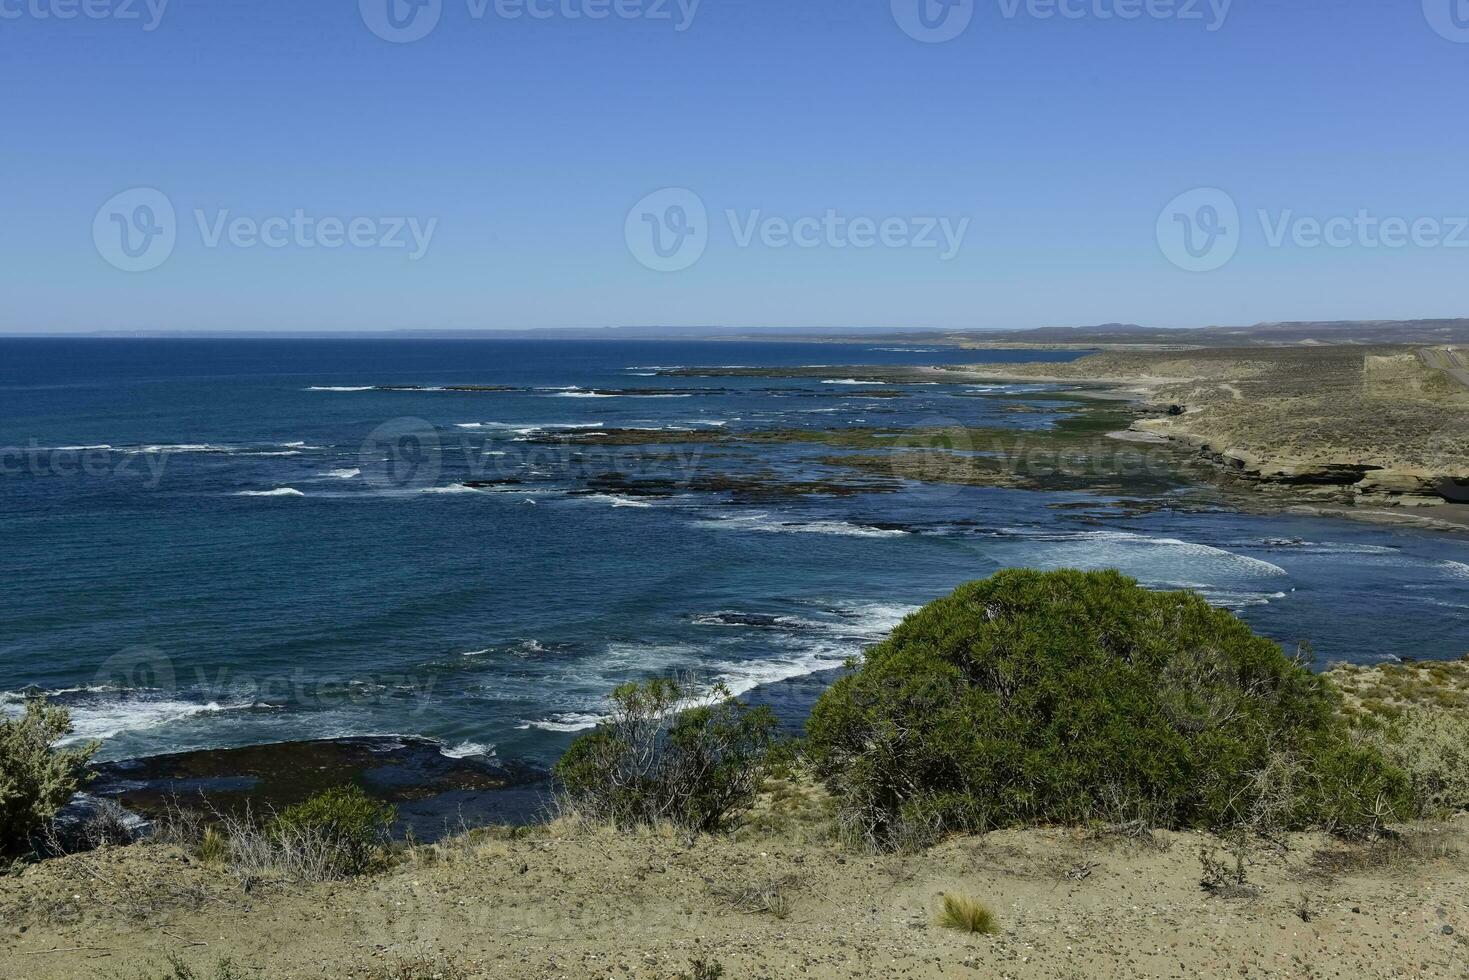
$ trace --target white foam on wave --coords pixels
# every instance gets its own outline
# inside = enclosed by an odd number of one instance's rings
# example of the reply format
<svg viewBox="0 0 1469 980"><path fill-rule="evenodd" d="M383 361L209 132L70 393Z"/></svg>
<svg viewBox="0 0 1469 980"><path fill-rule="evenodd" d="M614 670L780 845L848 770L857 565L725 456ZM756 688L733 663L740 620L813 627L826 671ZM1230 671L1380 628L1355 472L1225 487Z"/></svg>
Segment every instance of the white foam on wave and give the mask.
<svg viewBox="0 0 1469 980"><path fill-rule="evenodd" d="M605 424L601 422L581 423L512 423L492 421L491 422L457 423L454 427L469 430L480 430L505 433L512 436L525 437L549 431L574 431L603 429Z"/></svg>
<svg viewBox="0 0 1469 980"><path fill-rule="evenodd" d="M301 450L308 449L316 450L322 447L309 446L300 440L286 443L249 445L204 444L152 444L115 450L132 454L159 455L182 455L186 454L209 455L265 456L299 455Z"/></svg>
<svg viewBox="0 0 1469 980"><path fill-rule="evenodd" d="M693 645L682 643L651 644L647 643L614 641L606 644L599 668L617 670L657 671L686 667L695 661L700 651Z"/></svg>
<svg viewBox="0 0 1469 980"><path fill-rule="evenodd" d="M31 688L18 691L0 691L0 705L13 704L22 704L34 697L42 697L49 699L80 694L101 694L118 690L111 685L80 685L70 687L54 689Z"/></svg>
<svg viewBox="0 0 1469 980"><path fill-rule="evenodd" d="M94 704L69 706L73 730L56 743L62 745L112 738L123 734L152 730L199 716L254 709L256 704L244 703L223 705L216 701L202 703L168 699L125 699Z"/></svg>
<svg viewBox="0 0 1469 980"><path fill-rule="evenodd" d="M761 686L844 666L847 660L886 636L896 625L920 606L887 602L813 603L832 619L776 615L769 627L721 622L717 625L740 626L765 633L758 646L762 652L777 651L776 655L742 659L723 659L712 663L704 658L704 647L678 643L652 644L614 642L606 645L601 658L595 662L596 686L605 687L632 674L663 674L681 669L724 686L737 696ZM570 733L591 729L607 720L603 703L584 704L521 723L518 728ZM694 622L713 621L711 617L694 617ZM691 706L700 699L696 697L679 708Z"/></svg>
<svg viewBox="0 0 1469 980"><path fill-rule="evenodd" d="M828 628L829 623L799 617L775 614L751 614L733 610L722 610L712 613L698 614L689 618L694 625L727 628L773 630L812 630ZM750 617L755 621L741 621L741 617Z"/></svg>
<svg viewBox="0 0 1469 980"><path fill-rule="evenodd" d="M209 444L157 444L134 448L134 452L149 454L181 454L185 453L202 454L227 454L237 452L238 447Z"/></svg>
<svg viewBox="0 0 1469 980"><path fill-rule="evenodd" d="M328 392L345 393L371 391L376 390L375 386L312 386L305 389L306 391L321 392Z"/></svg>
<svg viewBox="0 0 1469 980"><path fill-rule="evenodd" d="M828 379L821 382L822 384L837 385L848 385L871 386L883 385L887 382L873 381L866 381L848 378L850 379Z"/></svg>
<svg viewBox="0 0 1469 980"><path fill-rule="evenodd" d="M1442 560L1437 563L1438 567L1447 572L1454 578L1469 579L1469 565L1462 562L1451 560Z"/></svg>
<svg viewBox="0 0 1469 980"><path fill-rule="evenodd" d="M324 473L322 477L334 479L352 479L360 476L361 470L357 468L345 468L341 469L330 470Z"/></svg>
<svg viewBox="0 0 1469 980"><path fill-rule="evenodd" d="M1401 552L1399 548L1389 546L1346 542L1315 542L1298 539L1267 539L1260 541L1260 545L1276 549L1290 549L1293 553L1330 555L1334 554L1361 554L1365 555L1386 554L1395 555Z"/></svg>
<svg viewBox="0 0 1469 980"><path fill-rule="evenodd" d="M633 508L642 509L653 508L653 504L645 500L617 495L605 494L586 495L585 500L607 503L614 507L621 508Z"/></svg>
<svg viewBox="0 0 1469 980"><path fill-rule="evenodd" d="M849 614L854 621L853 626L860 631L867 634L884 635L890 632L906 618L919 610L922 606L911 604L875 601L851 604Z"/></svg>
<svg viewBox="0 0 1469 980"><path fill-rule="evenodd" d="M838 520L783 521L764 513L731 515L697 522L697 526L731 530L741 530L771 533L811 533L838 536L873 538L893 538L906 536L909 532L900 529L871 527Z"/></svg>
<svg viewBox="0 0 1469 980"><path fill-rule="evenodd" d="M269 498L273 497L286 498L304 498L306 494L294 488L284 487L270 490L252 491L239 491L234 495L246 497L264 497Z"/></svg>
<svg viewBox="0 0 1469 980"><path fill-rule="evenodd" d="M761 660L727 661L714 666L714 679L726 686L735 697L763 686L842 667L858 650L842 644L822 644L803 648L789 657Z"/></svg>
<svg viewBox="0 0 1469 980"><path fill-rule="evenodd" d="M1052 543L1060 546L1049 550L1053 553L1041 556L1049 567L1118 568L1128 571L1127 557L1131 551L1144 561L1133 566L1132 573L1144 579L1159 569L1159 551L1166 558L1176 558L1195 564L1200 561L1220 562L1247 576L1289 576L1285 569L1273 563L1217 547L1170 537L1154 537L1127 531L1038 532L1007 529L1006 534L1031 541Z"/></svg>
<svg viewBox="0 0 1469 980"><path fill-rule="evenodd" d="M921 608L916 605L880 602L852 604L840 610L841 619L823 621L791 618L791 624L800 624L797 630L783 638L781 645L792 652L783 656L722 662L713 666L715 679L729 688L733 694L740 695L761 686L838 668L873 644L883 639L905 618ZM821 638L813 641L808 631L811 626L817 627Z"/></svg>
<svg viewBox="0 0 1469 980"><path fill-rule="evenodd" d="M60 452L107 451L114 449L111 445L103 444L95 445L78 445L48 446L32 445L23 447L17 446L0 447L0 453L11 454Z"/></svg>
<svg viewBox="0 0 1469 980"><path fill-rule="evenodd" d="M606 716L582 712L564 712L551 715L549 718L524 722L516 727L522 730L533 728L551 732L570 733L592 729L606 720Z"/></svg>
<svg viewBox="0 0 1469 980"><path fill-rule="evenodd" d="M470 741L465 741L452 746L441 746L440 751L441 755L453 759L461 759L477 757L493 757L496 752L496 746L492 743L488 744Z"/></svg>

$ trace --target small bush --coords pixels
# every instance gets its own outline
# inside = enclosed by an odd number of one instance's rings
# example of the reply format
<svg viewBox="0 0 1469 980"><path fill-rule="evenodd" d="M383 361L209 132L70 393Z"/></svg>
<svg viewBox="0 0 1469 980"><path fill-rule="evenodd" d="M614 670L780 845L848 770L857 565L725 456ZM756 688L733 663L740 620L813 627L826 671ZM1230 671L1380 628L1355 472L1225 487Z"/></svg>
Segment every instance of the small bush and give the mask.
<svg viewBox="0 0 1469 980"><path fill-rule="evenodd" d="M1201 845L1199 856L1202 871L1200 885L1206 891L1221 898L1250 898L1259 896L1259 890L1249 882L1247 871L1249 851L1249 838L1245 830L1239 829L1228 842L1227 853L1221 856L1216 848Z"/></svg>
<svg viewBox="0 0 1469 980"><path fill-rule="evenodd" d="M224 867L247 881L269 875L299 881L339 880L367 872L381 859L390 841L390 829L397 815L393 807L375 802L356 786L329 789L268 819L258 819L247 806L243 812L202 812L173 805L155 821L153 839L156 843L182 847L192 852L201 862Z"/></svg>
<svg viewBox="0 0 1469 980"><path fill-rule="evenodd" d="M1118 573L1011 571L965 586L906 619L885 642L870 650L861 669L837 682L817 703L808 724L810 758L839 800L839 817L849 836L886 848L927 843L944 832L1029 823L1077 823L1101 818L1158 827L1232 828L1267 820L1279 829L1316 825L1339 831L1371 830L1408 814L1408 780L1376 748L1351 740L1333 689L1228 612L1214 609L1196 594L1149 592Z"/></svg>
<svg viewBox="0 0 1469 980"><path fill-rule="evenodd" d="M99 746L90 744L74 749L55 749L52 744L71 731L70 715L64 708L48 705L42 698L27 701L23 716L0 721L0 856L22 854L28 850L36 833L43 829L85 781L86 765Z"/></svg>
<svg viewBox="0 0 1469 980"><path fill-rule="evenodd" d="M763 777L772 763L777 723L769 708L754 709L731 697L723 686L701 695L691 684L673 679L655 679L642 684L630 683L612 692L610 719L597 730L577 739L555 767L565 808L584 818L620 826L671 824L692 832L713 831L753 803Z"/></svg>
<svg viewBox="0 0 1469 980"><path fill-rule="evenodd" d="M1469 809L1469 716L1460 711L1421 707L1405 708L1389 725L1378 740L1384 755L1406 772L1411 783L1415 806L1421 816L1434 817Z"/></svg>
<svg viewBox="0 0 1469 980"><path fill-rule="evenodd" d="M270 821L267 834L282 851L297 851L314 855L318 870L313 876L321 878L349 877L367 871L389 839L390 829L397 816L393 807L374 801L355 785L326 790L286 810Z"/></svg>
<svg viewBox="0 0 1469 980"><path fill-rule="evenodd" d="M975 934L994 934L999 932L998 924L993 912L984 904L968 897L946 894L943 900L939 921L944 927Z"/></svg>

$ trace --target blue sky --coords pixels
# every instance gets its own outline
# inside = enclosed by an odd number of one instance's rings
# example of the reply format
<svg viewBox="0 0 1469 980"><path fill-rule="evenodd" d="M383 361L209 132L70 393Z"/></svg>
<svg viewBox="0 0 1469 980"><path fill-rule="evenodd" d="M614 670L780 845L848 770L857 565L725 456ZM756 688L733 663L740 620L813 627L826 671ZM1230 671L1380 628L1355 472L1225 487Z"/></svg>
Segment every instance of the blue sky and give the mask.
<svg viewBox="0 0 1469 980"><path fill-rule="evenodd" d="M1070 17L1046 16L1048 0L967 0L968 27L940 44L913 39L898 25L905 0L702 0L689 18L688 0L599 0L606 19L567 16L600 8L586 0L442 0L436 24L421 40L395 44L368 29L382 0L169 0L73 0L0 0L0 124L0 331L466 329L638 325L1012 327L1127 321L1168 327L1281 320L1465 315L1469 245L1465 113L1469 34L1444 0L1233 0L1074 0ZM662 188L686 188L706 210L703 252L678 272L647 268L635 235L670 222L666 196L643 218L634 205ZM1219 188L1238 209L1210 272L1181 269L1167 231L1186 227L1164 208L1193 188ZM147 272L119 269L118 236L138 219L136 187L159 191L175 211L172 248ZM1356 220L1335 246L1314 245L1309 222L1358 217L1416 226L1417 241L1386 249ZM964 233L957 249L917 247L942 221ZM889 240L857 248L852 219L890 230ZM358 241L329 249L331 223L356 220ZM809 248L789 244L769 219L805 224ZM495 4L537 3L545 17L504 17ZM847 231L813 230L830 211Z"/></svg>

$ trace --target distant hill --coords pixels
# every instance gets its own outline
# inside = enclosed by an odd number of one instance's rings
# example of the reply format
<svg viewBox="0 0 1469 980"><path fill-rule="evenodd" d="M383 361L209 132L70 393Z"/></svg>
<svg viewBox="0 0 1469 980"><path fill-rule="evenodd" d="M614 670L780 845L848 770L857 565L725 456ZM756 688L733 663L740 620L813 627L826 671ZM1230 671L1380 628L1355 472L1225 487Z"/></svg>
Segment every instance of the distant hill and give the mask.
<svg viewBox="0 0 1469 980"><path fill-rule="evenodd" d="M999 344L1053 345L1150 345L1219 347L1264 345L1337 344L1378 345L1415 344L1456 345L1469 344L1469 318L1449 319L1273 322L1246 326L1213 326L1201 328L1159 328L1117 323L1071 327L1051 327L1012 331L921 331L881 334L846 334L840 338L803 331L777 335L761 334L760 339L882 341L980 346Z"/></svg>

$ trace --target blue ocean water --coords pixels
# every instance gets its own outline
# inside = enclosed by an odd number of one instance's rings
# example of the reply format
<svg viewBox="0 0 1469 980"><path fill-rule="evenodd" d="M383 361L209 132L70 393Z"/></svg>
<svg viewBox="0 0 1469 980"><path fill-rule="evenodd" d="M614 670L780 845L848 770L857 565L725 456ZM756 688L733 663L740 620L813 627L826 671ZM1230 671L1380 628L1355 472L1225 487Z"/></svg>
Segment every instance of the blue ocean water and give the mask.
<svg viewBox="0 0 1469 980"><path fill-rule="evenodd" d="M899 346L677 342L0 340L0 710L16 710L24 693L41 689L72 709L78 737L104 738L103 757L347 735L417 734L441 740L449 753L548 762L599 715L603 695L620 680L685 670L758 697L798 699L916 606L1001 566L1117 567L1153 586L1194 588L1284 644L1311 643L1322 659L1373 662L1395 656L1456 657L1469 652L1469 546L1461 535L1293 515L1159 512L1115 517L1053 507L1087 495L907 484L893 493L753 499L692 487L690 478L711 473L832 476L799 447L546 445L545 434L627 428L666 430L929 426L952 422L1034 428L1054 421L1046 411L1015 413L974 386L906 385L907 398L865 398L876 387L805 379L660 377L658 366L898 364L1037 359L1035 352L963 352ZM672 480L672 494L635 497L599 480L611 473ZM465 384L510 390L445 391Z"/></svg>

